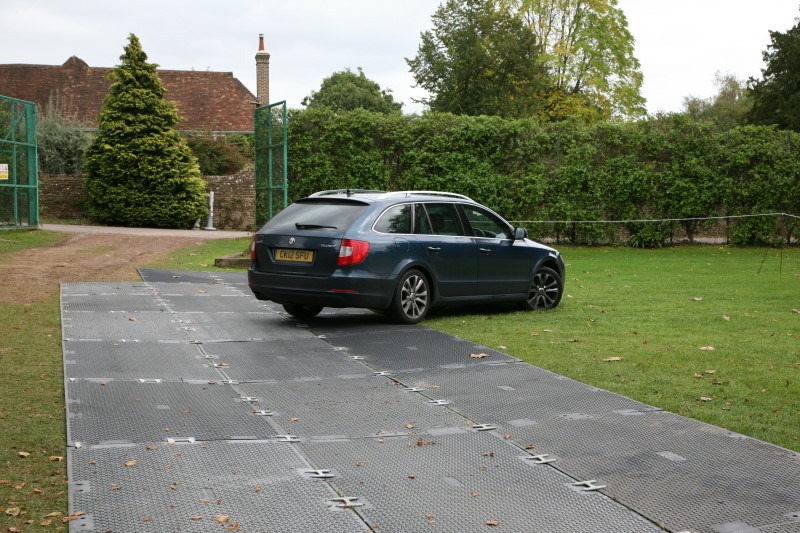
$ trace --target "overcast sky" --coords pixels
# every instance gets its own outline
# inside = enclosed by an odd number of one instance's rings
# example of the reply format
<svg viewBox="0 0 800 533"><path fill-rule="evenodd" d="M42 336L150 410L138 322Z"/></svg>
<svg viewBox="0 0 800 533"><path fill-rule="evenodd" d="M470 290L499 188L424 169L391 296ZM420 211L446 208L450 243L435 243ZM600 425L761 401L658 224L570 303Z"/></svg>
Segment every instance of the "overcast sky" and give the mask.
<svg viewBox="0 0 800 533"><path fill-rule="evenodd" d="M431 28L431 16L441 0L138 0L133 2L109 0L3 0L0 15L0 64L15 63L60 65L74 54L96 68L117 66L129 33L137 34L149 59L164 69L230 71L252 92L256 92L254 56L257 50L259 33L265 33L266 48L270 55L271 101L286 100L290 107L300 107L300 101L333 72L361 67L367 76L393 92L395 99L404 103L404 112L420 112L423 107L411 101L426 95L415 84L404 59L416 56L420 32ZM787 31L800 13L800 0L618 0L618 5L626 14L644 76L643 96L647 99L647 112L680 111L684 96L710 97L714 92L713 78L718 70L742 78L761 75L762 53L770 42L768 30Z"/></svg>

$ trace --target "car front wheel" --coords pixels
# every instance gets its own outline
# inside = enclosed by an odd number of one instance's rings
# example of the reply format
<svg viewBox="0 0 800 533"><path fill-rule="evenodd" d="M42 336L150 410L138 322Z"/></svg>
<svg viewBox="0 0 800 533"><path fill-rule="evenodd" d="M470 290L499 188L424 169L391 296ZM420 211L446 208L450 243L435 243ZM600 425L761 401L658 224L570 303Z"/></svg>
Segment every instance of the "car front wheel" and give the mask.
<svg viewBox="0 0 800 533"><path fill-rule="evenodd" d="M285 311L294 317L300 319L307 319L312 318L319 314L323 308L322 306L318 306L292 303L284 303L283 307Z"/></svg>
<svg viewBox="0 0 800 533"><path fill-rule="evenodd" d="M563 283L561 278L556 271L548 267L541 267L534 275L531 280L527 300L522 304L524 309L529 310L544 310L551 309L557 306L562 298L563 288Z"/></svg>
<svg viewBox="0 0 800 533"><path fill-rule="evenodd" d="M412 269L405 273L401 278L396 288L390 311L394 318L403 324L415 324L424 319L430 306L431 294L429 283L425 275L420 270Z"/></svg>

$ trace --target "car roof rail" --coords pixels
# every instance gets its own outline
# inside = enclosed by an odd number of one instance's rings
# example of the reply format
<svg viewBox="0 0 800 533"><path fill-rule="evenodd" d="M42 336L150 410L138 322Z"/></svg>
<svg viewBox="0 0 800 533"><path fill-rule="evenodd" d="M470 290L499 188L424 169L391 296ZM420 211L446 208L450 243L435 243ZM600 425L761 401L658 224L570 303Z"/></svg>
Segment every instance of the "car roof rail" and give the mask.
<svg viewBox="0 0 800 533"><path fill-rule="evenodd" d="M385 192L379 190L357 189L335 189L333 190L329 190L319 191L314 193L309 196L309 198L325 196L339 194L346 194L347 196L351 196L354 194L366 194L370 193L375 194L381 194Z"/></svg>
<svg viewBox="0 0 800 533"><path fill-rule="evenodd" d="M414 196L440 196L450 198L454 198L466 200L471 202L475 201L467 196L461 194L448 192L434 191L413 190L411 191L399 191L387 192L380 195L377 199L384 199L399 196L409 197Z"/></svg>

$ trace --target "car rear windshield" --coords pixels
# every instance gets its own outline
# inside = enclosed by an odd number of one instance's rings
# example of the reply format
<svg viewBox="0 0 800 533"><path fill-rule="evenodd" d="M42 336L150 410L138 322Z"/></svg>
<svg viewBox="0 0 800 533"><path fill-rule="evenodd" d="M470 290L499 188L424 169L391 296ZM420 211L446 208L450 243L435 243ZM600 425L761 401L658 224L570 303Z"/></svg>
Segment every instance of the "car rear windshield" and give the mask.
<svg viewBox="0 0 800 533"><path fill-rule="evenodd" d="M291 205L276 215L266 224L265 229L276 230L289 230L294 231L306 229L321 230L345 230L368 204L351 201L313 200L301 200Z"/></svg>

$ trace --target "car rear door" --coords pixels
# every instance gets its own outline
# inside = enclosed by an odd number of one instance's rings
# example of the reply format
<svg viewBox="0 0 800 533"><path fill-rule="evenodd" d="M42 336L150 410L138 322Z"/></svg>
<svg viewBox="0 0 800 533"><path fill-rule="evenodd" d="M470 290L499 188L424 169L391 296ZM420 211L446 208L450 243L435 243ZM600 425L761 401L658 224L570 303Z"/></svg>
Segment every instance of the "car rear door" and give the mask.
<svg viewBox="0 0 800 533"><path fill-rule="evenodd" d="M465 235L463 225L454 203L419 203L415 205L415 229L416 237L423 249L431 269L436 277L439 294L443 297L464 297L473 295L476 291L478 272L478 259L476 246L471 238Z"/></svg>

